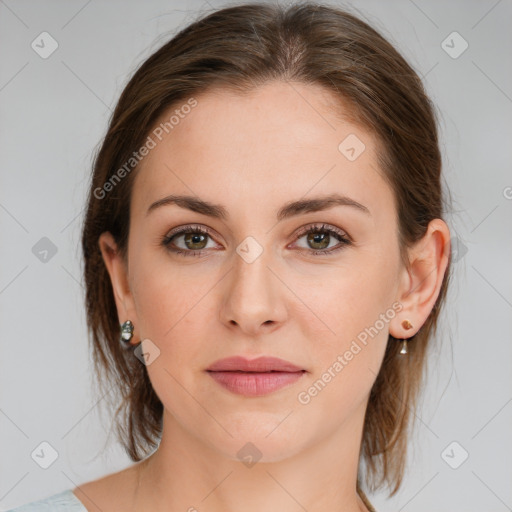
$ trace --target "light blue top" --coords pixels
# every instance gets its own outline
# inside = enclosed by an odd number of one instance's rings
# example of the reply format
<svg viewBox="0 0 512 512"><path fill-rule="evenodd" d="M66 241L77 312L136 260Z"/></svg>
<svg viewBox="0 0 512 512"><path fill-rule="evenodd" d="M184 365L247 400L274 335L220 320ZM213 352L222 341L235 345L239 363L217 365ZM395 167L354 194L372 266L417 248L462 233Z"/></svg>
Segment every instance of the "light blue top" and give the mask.
<svg viewBox="0 0 512 512"><path fill-rule="evenodd" d="M75 496L71 489L69 489L53 495L46 498L23 505L22 505L6 512L51 512L55 511L62 512L87 512L87 510L80 500Z"/></svg>

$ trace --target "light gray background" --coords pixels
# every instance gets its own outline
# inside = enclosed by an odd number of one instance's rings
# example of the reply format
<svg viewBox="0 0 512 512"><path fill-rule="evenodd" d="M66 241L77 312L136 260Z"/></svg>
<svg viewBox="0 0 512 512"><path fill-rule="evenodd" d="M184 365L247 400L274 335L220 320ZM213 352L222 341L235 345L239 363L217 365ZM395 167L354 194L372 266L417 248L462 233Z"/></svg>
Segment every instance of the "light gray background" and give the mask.
<svg viewBox="0 0 512 512"><path fill-rule="evenodd" d="M0 509L5 510L119 470L131 464L116 442L107 443L105 423L101 423L99 408L104 401L93 393L93 377L85 332L79 240L85 194L94 150L105 132L110 111L135 67L200 12L229 4L221 2L131 1L0 1L0 228L0 324L1 328L0 395ZM342 4L359 13L391 40L421 75L439 110L445 175L453 194L455 214L448 219L457 252L453 285L448 298L448 310L441 325L438 356L432 360L428 387L418 414L418 428L411 444L410 465L401 492L388 501L384 493L369 497L379 511L512 511L512 388L511 384L512 326L512 229L511 117L512 110L511 1L405 1L382 2L365 0ZM30 456L43 440L51 444L60 456L48 469L42 469ZM60 46L51 56L43 60L30 45L44 30L50 33ZM448 55L441 43L455 30L470 44L457 59ZM57 253L43 262L31 250L43 236L55 243ZM464 449L470 457L456 469L449 466L460 461ZM454 52L461 48L461 40L447 41ZM453 451L444 449L454 441L458 443Z"/></svg>

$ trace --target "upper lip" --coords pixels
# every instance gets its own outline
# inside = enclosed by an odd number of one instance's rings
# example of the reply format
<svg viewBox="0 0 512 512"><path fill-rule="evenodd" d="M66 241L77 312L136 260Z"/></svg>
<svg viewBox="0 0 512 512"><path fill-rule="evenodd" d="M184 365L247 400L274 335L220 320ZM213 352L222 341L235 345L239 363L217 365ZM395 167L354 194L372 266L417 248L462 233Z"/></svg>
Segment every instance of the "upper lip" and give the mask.
<svg viewBox="0 0 512 512"><path fill-rule="evenodd" d="M291 372L305 371L304 369L297 366L288 361L279 358L263 356L250 360L240 356L235 356L218 360L208 367L206 371L234 371L257 372L268 372L272 371Z"/></svg>

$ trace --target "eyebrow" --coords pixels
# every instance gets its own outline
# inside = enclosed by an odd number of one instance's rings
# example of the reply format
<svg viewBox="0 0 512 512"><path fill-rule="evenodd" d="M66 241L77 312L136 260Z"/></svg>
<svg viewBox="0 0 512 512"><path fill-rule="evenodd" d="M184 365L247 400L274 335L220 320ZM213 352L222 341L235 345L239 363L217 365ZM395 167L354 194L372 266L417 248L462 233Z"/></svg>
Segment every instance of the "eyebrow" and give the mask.
<svg viewBox="0 0 512 512"><path fill-rule="evenodd" d="M309 199L302 199L286 203L278 212L276 216L277 220L280 221L305 213L321 211L329 209L338 206L348 206L353 208L370 216L372 216L368 208L360 203L346 196L337 194L326 195ZM156 209L166 205L176 205L182 208L187 209L200 214L227 221L230 216L224 206L206 201L194 196L180 195L169 195L152 203L146 212L146 216Z"/></svg>

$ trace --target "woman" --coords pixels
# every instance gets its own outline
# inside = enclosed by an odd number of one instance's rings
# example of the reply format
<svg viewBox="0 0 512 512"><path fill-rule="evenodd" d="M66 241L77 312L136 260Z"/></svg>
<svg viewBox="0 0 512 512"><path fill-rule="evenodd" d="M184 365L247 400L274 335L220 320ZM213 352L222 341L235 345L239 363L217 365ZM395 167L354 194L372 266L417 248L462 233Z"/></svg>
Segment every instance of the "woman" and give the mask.
<svg viewBox="0 0 512 512"><path fill-rule="evenodd" d="M429 346L446 293L450 274L450 234L446 222L435 112L416 73L383 37L355 16L327 5L307 2L286 7L253 3L221 9L189 25L143 63L123 91L94 164L82 237L87 314L97 372L106 389L114 383L121 399L116 412L119 439L135 464L128 468L15 510L39 510L44 505L79 511L199 510L204 511L323 510L374 511L363 489L386 487L395 495L403 478L408 436Z"/></svg>

